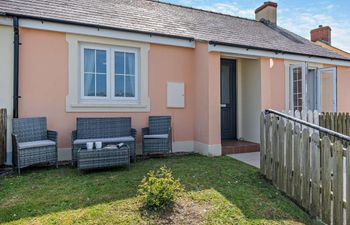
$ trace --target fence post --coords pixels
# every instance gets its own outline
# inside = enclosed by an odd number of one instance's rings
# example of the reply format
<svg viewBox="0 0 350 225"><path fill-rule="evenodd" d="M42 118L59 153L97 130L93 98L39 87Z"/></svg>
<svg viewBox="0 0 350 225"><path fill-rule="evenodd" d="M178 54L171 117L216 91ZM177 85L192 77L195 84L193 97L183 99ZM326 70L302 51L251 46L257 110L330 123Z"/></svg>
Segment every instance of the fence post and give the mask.
<svg viewBox="0 0 350 225"><path fill-rule="evenodd" d="M321 171L322 179L321 177L322 185L322 221L326 223L327 224L331 224L331 184L332 168L331 164L332 160L332 151L331 144L330 140L328 136L324 136L322 139L322 154Z"/></svg>
<svg viewBox="0 0 350 225"><path fill-rule="evenodd" d="M349 145L346 151L346 224L350 224L350 147Z"/></svg>
<svg viewBox="0 0 350 225"><path fill-rule="evenodd" d="M303 181L302 179L303 184L302 191L303 191L302 198L302 205L308 212L310 209L310 152L309 133L308 129L303 129L302 136L302 144L303 164Z"/></svg>
<svg viewBox="0 0 350 225"><path fill-rule="evenodd" d="M277 118L275 115L272 119L272 144L271 146L272 152L271 156L272 160L272 181L274 185L277 185L278 164L278 147L277 143L278 137L278 123Z"/></svg>
<svg viewBox="0 0 350 225"><path fill-rule="evenodd" d="M343 147L340 141L336 141L335 145L335 149L334 153L335 153L334 169L333 173L334 181L333 193L334 197L333 199L334 203L333 220L333 224L342 224L343 222Z"/></svg>
<svg viewBox="0 0 350 225"><path fill-rule="evenodd" d="M279 127L278 132L279 132L278 136L279 156L279 171L278 182L278 186L280 190L285 191L285 184L286 170L284 162L285 162L285 135L286 129L285 124L283 119L280 119L279 123Z"/></svg>
<svg viewBox="0 0 350 225"><path fill-rule="evenodd" d="M315 218L319 217L320 211L320 147L319 149L320 140L319 136L317 133L313 133L311 137L311 159L312 167L311 165L312 175L312 179L311 177L312 182L311 184L312 196L311 209L310 211L312 216Z"/></svg>
<svg viewBox="0 0 350 225"><path fill-rule="evenodd" d="M0 166L4 164L5 164L6 159L7 143L7 110L5 109L0 109Z"/></svg>
<svg viewBox="0 0 350 225"><path fill-rule="evenodd" d="M292 159L293 147L292 149L293 143L293 126L291 122L288 122L287 126L286 135L286 167L287 173L286 192L288 196L292 197L293 186L293 182L292 163Z"/></svg>
<svg viewBox="0 0 350 225"><path fill-rule="evenodd" d="M260 116L260 166L262 174L266 176L266 172L265 168L266 158L265 139L265 115L263 111Z"/></svg>
<svg viewBox="0 0 350 225"><path fill-rule="evenodd" d="M271 132L270 134L271 119L270 115L266 115L265 120L265 130L266 144L265 142L266 150L266 175L267 179L271 180Z"/></svg>
<svg viewBox="0 0 350 225"><path fill-rule="evenodd" d="M294 171L293 175L294 191L294 196L299 205L300 203L301 205L301 193L300 178L301 180L300 173L300 152L301 136L300 127L299 125L295 125L294 130Z"/></svg>

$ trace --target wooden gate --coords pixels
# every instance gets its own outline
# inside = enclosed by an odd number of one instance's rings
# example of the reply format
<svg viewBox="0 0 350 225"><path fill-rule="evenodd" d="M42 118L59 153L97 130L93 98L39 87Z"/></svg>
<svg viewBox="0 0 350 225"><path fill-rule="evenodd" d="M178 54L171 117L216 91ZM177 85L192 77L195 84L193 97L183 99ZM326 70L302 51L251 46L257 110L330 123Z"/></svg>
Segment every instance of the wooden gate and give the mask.
<svg viewBox="0 0 350 225"><path fill-rule="evenodd" d="M350 198L350 185L345 185L350 183L350 147L345 149L342 141L336 140L334 143L327 135L321 134L322 140L319 133L304 126L302 130L300 125L277 116L262 113L260 118L261 152L261 173L278 189L294 200L298 205L306 210L311 216L320 220L327 224L350 224L350 207L348 203Z"/></svg>

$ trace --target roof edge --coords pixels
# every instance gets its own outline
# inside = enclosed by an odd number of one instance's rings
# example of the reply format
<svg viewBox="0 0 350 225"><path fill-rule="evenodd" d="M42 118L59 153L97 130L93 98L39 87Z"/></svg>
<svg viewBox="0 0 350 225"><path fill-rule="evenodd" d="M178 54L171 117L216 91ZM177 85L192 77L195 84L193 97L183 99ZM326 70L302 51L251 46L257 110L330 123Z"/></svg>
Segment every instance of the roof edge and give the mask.
<svg viewBox="0 0 350 225"><path fill-rule="evenodd" d="M154 32L150 32L135 30L105 26L87 23L83 23L66 20L56 19L44 17L30 16L29 15L10 13L4 12L0 14L0 16L16 17L26 19L30 19L39 21L43 21L57 23L71 25L83 26L95 28L100 29L106 29L120 31L128 32L132 32L141 34L152 35L163 37L173 38L178 39L187 40L191 42L196 40L195 39L194 37L190 37L174 35L161 33Z"/></svg>
<svg viewBox="0 0 350 225"><path fill-rule="evenodd" d="M212 45L220 45L225 46L242 48L258 50L267 51L273 52L277 54L287 54L303 56L310 57L310 58L315 57L327 59L332 60L339 60L347 62L350 62L350 59L342 58L338 58L322 56L309 54L286 51L275 49L266 48L260 47L251 46L247 45L235 44L222 42L216 41L209 41L209 44Z"/></svg>

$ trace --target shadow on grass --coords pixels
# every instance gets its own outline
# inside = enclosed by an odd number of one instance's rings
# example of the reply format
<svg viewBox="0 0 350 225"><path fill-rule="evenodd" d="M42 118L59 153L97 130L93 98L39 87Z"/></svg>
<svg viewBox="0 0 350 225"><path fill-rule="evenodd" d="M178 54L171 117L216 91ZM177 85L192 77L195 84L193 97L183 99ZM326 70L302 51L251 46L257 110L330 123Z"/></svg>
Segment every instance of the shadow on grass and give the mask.
<svg viewBox="0 0 350 225"><path fill-rule="evenodd" d="M211 158L197 155L189 155L140 161L133 165L129 171L123 167L105 171L88 172L78 176L77 170L66 167L62 167L58 169L39 169L23 171L22 176L0 178L0 223L31 217L39 216L55 212L84 208L95 205L135 197L137 193L137 185L150 169L157 169L164 164L172 169L174 177L179 178L187 191L195 192L209 189L213 189L222 195L228 202L237 207L248 220L264 219L269 220L292 220L311 224L309 217L293 203L283 196L260 176L258 170L228 157ZM226 216L230 216L229 211Z"/></svg>

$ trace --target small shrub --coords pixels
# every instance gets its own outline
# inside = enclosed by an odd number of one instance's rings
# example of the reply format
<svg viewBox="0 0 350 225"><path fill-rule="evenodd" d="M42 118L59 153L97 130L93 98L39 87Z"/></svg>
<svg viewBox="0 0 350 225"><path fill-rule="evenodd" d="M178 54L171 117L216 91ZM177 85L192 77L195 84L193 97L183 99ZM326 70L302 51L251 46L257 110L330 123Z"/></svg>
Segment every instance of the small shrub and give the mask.
<svg viewBox="0 0 350 225"><path fill-rule="evenodd" d="M143 178L138 188L139 195L141 196L144 206L151 210L164 210L172 206L175 200L179 193L183 191L183 187L178 179L175 180L170 169L168 169L165 165L158 170L156 172L152 170L148 172L147 176Z"/></svg>

